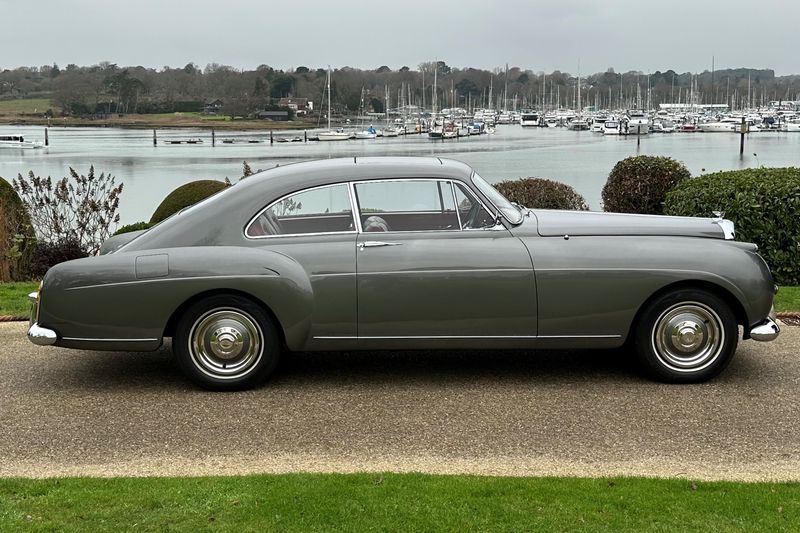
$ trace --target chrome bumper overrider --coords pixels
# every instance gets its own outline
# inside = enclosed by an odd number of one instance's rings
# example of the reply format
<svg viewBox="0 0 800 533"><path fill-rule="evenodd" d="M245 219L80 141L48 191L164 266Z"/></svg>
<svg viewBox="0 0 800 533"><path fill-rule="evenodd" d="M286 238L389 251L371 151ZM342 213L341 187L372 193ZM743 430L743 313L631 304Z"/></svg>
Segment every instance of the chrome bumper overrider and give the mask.
<svg viewBox="0 0 800 533"><path fill-rule="evenodd" d="M36 345L45 346L54 344L57 340L58 337L56 332L50 329L41 327L36 323L33 323L29 328L27 335L29 340Z"/></svg>
<svg viewBox="0 0 800 533"><path fill-rule="evenodd" d="M778 337L780 329L775 320L776 316L773 308L770 312L769 316L762 322L751 328L750 333L751 338L757 341L771 341Z"/></svg>
<svg viewBox="0 0 800 533"><path fill-rule="evenodd" d="M42 327L38 325L39 296L39 291L29 293L28 297L31 304L30 321L30 325L27 334L28 339L34 344L42 346L52 345L57 341L58 337L57 333L50 329Z"/></svg>

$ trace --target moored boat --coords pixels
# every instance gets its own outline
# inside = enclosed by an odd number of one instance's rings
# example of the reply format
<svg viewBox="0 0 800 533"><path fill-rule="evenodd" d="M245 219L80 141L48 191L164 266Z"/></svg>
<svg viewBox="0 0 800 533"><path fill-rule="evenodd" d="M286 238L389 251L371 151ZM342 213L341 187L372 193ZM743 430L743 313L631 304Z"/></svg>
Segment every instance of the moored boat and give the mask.
<svg viewBox="0 0 800 533"><path fill-rule="evenodd" d="M39 141L30 141L19 135L7 135L5 136L0 136L0 147L7 148L42 148L43 144Z"/></svg>

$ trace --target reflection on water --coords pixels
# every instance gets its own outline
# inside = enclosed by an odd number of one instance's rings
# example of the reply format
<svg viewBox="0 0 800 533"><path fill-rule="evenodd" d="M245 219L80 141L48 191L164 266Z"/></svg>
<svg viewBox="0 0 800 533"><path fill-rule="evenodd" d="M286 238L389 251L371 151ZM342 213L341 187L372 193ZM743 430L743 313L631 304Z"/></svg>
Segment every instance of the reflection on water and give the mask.
<svg viewBox="0 0 800 533"><path fill-rule="evenodd" d="M93 164L97 172L110 172L125 184L120 213L122 224L148 219L164 196L181 184L198 179L236 179L241 175L242 161L247 161L254 170L271 168L278 164L321 158L385 155L433 155L458 159L470 165L491 182L528 176L547 177L569 184L587 199L592 209L600 209L600 194L608 174L616 162L631 155L641 154L670 156L683 161L693 174L758 166L800 166L800 133L756 133L746 136L744 157L739 157L739 136L734 134L679 133L643 136L638 146L635 138L607 137L586 131L570 131L559 128L522 128L516 125L498 126L495 134L444 141L432 141L423 136L320 143L269 143L269 133L225 132L217 134L217 144L212 148L210 131L193 129L159 131L159 146L153 146L152 130L131 130L107 128L50 128L49 133L51 147L39 150L0 149L0 176L10 181L16 175L31 170L42 176L60 177L66 175L70 166L83 173ZM44 139L43 127L0 126L0 135L17 133L31 139ZM166 145L161 140L199 138L205 143L194 145ZM263 139L257 144L222 144L221 138ZM283 137L303 136L303 132L280 132Z"/></svg>

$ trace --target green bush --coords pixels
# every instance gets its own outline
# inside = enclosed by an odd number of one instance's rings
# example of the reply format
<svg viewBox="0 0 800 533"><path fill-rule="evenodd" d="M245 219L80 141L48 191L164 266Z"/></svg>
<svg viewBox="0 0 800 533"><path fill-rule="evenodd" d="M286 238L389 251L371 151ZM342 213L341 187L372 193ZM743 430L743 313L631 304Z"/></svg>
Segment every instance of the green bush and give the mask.
<svg viewBox="0 0 800 533"><path fill-rule="evenodd" d="M531 177L505 181L494 184L495 188L509 200L529 208L575 210L585 211L589 209L585 199L570 186L559 182L543 178Z"/></svg>
<svg viewBox="0 0 800 533"><path fill-rule="evenodd" d="M213 180L197 180L183 185L172 191L161 203L155 211L149 223L154 224L163 220L184 208L192 205L222 190L227 186L224 182Z"/></svg>
<svg viewBox="0 0 800 533"><path fill-rule="evenodd" d="M614 166L602 191L603 211L612 212L646 214L662 214L664 200L668 192L679 183L691 177L690 173L683 163L667 157L653 156L636 156L621 160Z"/></svg>
<svg viewBox="0 0 800 533"><path fill-rule="evenodd" d="M153 224L146 222L142 221L122 226L112 235L118 235L126 233L131 232L149 229Z"/></svg>
<svg viewBox="0 0 800 533"><path fill-rule="evenodd" d="M683 182L667 195L665 205L665 214L688 216L711 216L714 210L724 211L724 217L735 222L736 240L753 242L759 246L759 253L769 265L778 284L800 285L800 168L757 168L713 173Z"/></svg>
<svg viewBox="0 0 800 533"><path fill-rule="evenodd" d="M0 177L0 282L19 281L27 279L35 248L36 241L29 215L20 198L10 183Z"/></svg>

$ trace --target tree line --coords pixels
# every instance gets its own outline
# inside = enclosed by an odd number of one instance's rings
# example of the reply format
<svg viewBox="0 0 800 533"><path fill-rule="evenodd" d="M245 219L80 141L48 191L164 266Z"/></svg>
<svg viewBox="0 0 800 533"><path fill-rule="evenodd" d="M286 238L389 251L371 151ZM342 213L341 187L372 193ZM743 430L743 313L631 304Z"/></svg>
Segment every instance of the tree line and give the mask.
<svg viewBox="0 0 800 533"><path fill-rule="evenodd" d="M487 107L502 109L576 107L579 91L582 106L592 105L601 108L655 107L662 102L726 103L735 108L760 106L774 100L800 100L800 75L776 77L773 70L740 68L698 73L667 71L617 73L613 69L580 77L580 92L576 74L558 71L547 73L514 67L489 70L451 67L442 61L421 63L416 68L404 67L394 70L384 65L373 70L342 67L331 71L331 100L334 113L383 112L387 103L392 110L401 106L478 108ZM319 111L326 94L327 69L301 66L293 70L279 70L264 64L250 71L213 63L201 68L193 63L177 68L165 66L160 69L103 62L92 66L69 65L62 69L56 64L37 67L21 67L0 71L0 98L50 97L54 108L48 112L60 115L84 115L102 113L165 113L201 110L206 102L216 99L223 101L222 112L234 116L243 116L258 110L275 108L280 98L292 96L311 100Z"/></svg>

